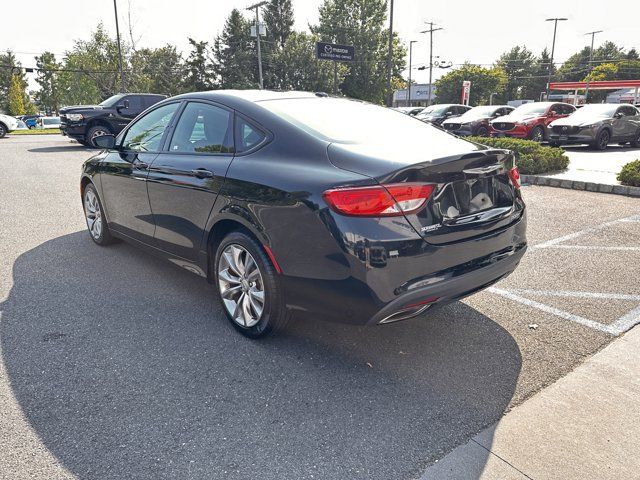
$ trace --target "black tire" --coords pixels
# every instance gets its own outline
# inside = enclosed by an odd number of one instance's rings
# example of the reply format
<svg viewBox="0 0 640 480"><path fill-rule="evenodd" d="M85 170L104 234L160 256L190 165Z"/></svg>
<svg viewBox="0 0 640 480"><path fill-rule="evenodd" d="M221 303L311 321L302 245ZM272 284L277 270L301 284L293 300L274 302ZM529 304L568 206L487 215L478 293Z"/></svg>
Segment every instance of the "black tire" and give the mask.
<svg viewBox="0 0 640 480"><path fill-rule="evenodd" d="M83 191L82 202L89 235L95 243L101 246L105 246L114 242L114 238L111 234L104 215L104 210L96 189L93 184L88 183ZM92 225L90 222L89 215L87 215L88 203L88 195L92 194L95 195L96 203L99 209L99 214L101 225L100 231L97 236L95 230L92 230Z"/></svg>
<svg viewBox="0 0 640 480"><path fill-rule="evenodd" d="M213 271L215 276L214 287L225 314L235 329L245 336L253 339L260 338L283 328L288 322L291 314L286 309L279 275L263 248L254 238L242 231L233 231L223 238L215 252ZM231 245L240 246L251 254L260 273L264 289L264 303L262 311L257 323L251 327L247 327L234 320L233 316L228 310L223 300L221 292L221 284L218 273L220 263L223 252Z"/></svg>
<svg viewBox="0 0 640 480"><path fill-rule="evenodd" d="M98 126L91 127L88 131L85 137L85 141L90 147L95 148L100 148L94 143L94 139L98 136L109 134L113 134L107 127L100 125L96 125Z"/></svg>
<svg viewBox="0 0 640 480"><path fill-rule="evenodd" d="M591 145L592 148L596 150L602 151L606 149L611 138L609 131L607 129L603 129L597 136L595 141Z"/></svg>
<svg viewBox="0 0 640 480"><path fill-rule="evenodd" d="M4 124L0 123L0 138L2 138L6 136L8 130Z"/></svg>
<svg viewBox="0 0 640 480"><path fill-rule="evenodd" d="M636 134L635 139L631 142L631 146L634 148L640 148L640 129Z"/></svg>
<svg viewBox="0 0 640 480"><path fill-rule="evenodd" d="M85 147L87 147L91 148L92 146L92 145L88 143L84 140L77 140L77 142L81 145Z"/></svg>
<svg viewBox="0 0 640 480"><path fill-rule="evenodd" d="M530 139L534 141L541 142L545 140L545 131L543 127L538 125L539 126L534 127L531 132L530 135Z"/></svg>
<svg viewBox="0 0 640 480"><path fill-rule="evenodd" d="M477 130L476 135L479 136L484 137L488 137L488 129L485 127L484 126L480 126Z"/></svg>

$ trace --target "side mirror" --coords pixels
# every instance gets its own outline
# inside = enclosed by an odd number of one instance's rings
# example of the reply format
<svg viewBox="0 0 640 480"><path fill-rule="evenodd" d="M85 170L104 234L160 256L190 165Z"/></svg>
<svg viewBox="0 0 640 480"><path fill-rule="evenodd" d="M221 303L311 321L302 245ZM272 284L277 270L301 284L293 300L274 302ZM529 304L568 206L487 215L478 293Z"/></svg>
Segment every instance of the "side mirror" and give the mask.
<svg viewBox="0 0 640 480"><path fill-rule="evenodd" d="M453 115L453 112L452 111L448 111L446 112L445 113L445 117L448 117Z"/></svg>
<svg viewBox="0 0 640 480"><path fill-rule="evenodd" d="M622 112L618 112L614 114L614 118L619 119L623 117L623 116Z"/></svg>
<svg viewBox="0 0 640 480"><path fill-rule="evenodd" d="M110 134L99 136L93 140L96 146L109 150L114 149L115 145L115 136Z"/></svg>

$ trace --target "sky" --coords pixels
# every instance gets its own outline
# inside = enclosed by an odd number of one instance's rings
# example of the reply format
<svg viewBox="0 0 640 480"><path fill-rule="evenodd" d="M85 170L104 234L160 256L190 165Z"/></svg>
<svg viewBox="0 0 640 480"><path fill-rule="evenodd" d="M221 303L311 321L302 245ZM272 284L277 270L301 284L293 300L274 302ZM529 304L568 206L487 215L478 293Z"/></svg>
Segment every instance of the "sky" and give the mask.
<svg viewBox="0 0 640 480"><path fill-rule="evenodd" d="M548 17L568 17L568 21L559 23L556 42L555 63L561 62L591 41L584 33L596 30L605 31L596 36L596 47L608 39L628 49L634 47L640 51L640 27L638 23L638 0L614 0L604 3L600 0L564 1L540 0L536 2L457 0L395 0L394 27L402 41L417 40L413 48L413 78L420 83L427 81L428 73L414 68L428 62L429 48L428 35L419 33L427 28L425 22L432 21L443 30L434 33L434 54L439 60L457 65L466 61L489 66L500 54L516 45L524 45L537 54L552 43L553 22L544 22ZM33 56L47 50L61 56L72 47L74 39L87 38L92 30L101 21L115 37L113 0L35 0L20 2L4 0L2 8L3 20L0 30L0 50L12 49L25 67L36 66ZM223 28L225 20L232 8L244 9L255 0L117 0L121 34L129 41L129 11L134 37L139 47L159 47L169 42L185 53L189 51L187 37L211 41ZM293 0L297 29L308 31L308 25L317 23L319 6L324 0ZM435 68L434 80L448 71Z"/></svg>

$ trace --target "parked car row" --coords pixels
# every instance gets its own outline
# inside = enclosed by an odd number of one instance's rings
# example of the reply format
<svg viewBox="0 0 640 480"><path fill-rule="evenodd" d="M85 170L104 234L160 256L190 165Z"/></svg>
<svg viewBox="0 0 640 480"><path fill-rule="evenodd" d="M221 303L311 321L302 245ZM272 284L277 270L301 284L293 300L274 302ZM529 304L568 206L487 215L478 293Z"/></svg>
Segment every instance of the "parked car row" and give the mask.
<svg viewBox="0 0 640 480"><path fill-rule="evenodd" d="M450 104L434 105L422 109L416 113L413 108L401 110L423 121L433 124L459 136L480 136L509 137L534 140L540 142L547 141L553 146L572 144L587 144L596 149L605 150L610 143L631 144L635 147L640 147L640 111L637 107L627 104L590 104L577 109L572 105L561 102L537 102L524 104L516 108L507 105L479 106L473 108L463 105Z"/></svg>

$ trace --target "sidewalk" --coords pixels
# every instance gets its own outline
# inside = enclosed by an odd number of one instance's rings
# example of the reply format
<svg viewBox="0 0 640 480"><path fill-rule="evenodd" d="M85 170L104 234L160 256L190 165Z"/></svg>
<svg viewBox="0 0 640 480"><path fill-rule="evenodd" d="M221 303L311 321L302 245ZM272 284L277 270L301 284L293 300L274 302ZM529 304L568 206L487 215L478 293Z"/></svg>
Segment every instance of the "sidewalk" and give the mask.
<svg viewBox="0 0 640 480"><path fill-rule="evenodd" d="M640 360L640 328L636 327L592 357L569 374L506 414L498 423L480 433L466 444L459 447L424 472L420 480L494 480L549 479L578 480L640 479Z"/></svg>
<svg viewBox="0 0 640 480"><path fill-rule="evenodd" d="M567 146L563 147L570 160L569 168L564 172L552 174L544 174L545 177L563 180L568 180L613 185L619 185L616 176L625 164L640 158L640 150L625 146L611 145L604 152L594 151L585 146Z"/></svg>

